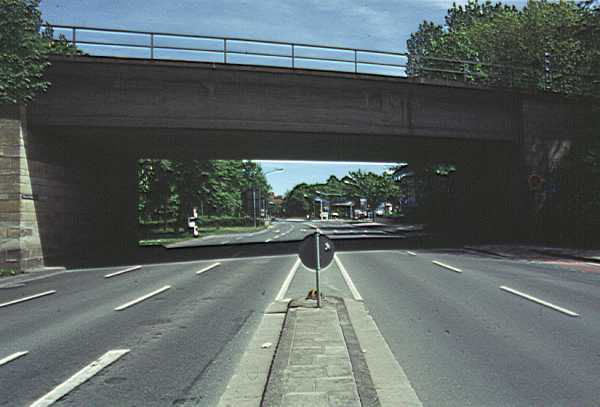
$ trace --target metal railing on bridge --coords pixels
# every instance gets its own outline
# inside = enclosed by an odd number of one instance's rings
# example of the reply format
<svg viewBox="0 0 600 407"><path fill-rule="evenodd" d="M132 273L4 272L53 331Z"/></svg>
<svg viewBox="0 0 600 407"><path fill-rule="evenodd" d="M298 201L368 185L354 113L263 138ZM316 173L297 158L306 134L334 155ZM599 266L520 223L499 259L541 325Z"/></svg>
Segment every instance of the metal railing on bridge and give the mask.
<svg viewBox="0 0 600 407"><path fill-rule="evenodd" d="M408 55L404 53L375 51L370 50L273 41L263 41L239 38L232 38L112 29L51 25L55 38L62 37L85 53L94 56L104 56L162 60L209 62L229 64L258 65L289 68L324 70L393 76L406 76L407 59Z"/></svg>
<svg viewBox="0 0 600 407"><path fill-rule="evenodd" d="M220 37L71 26L57 25L48 25L52 30L54 38L63 38L87 55L161 60L186 61L278 67L296 69L322 70L387 76L414 77L459 81L479 85L524 88L545 90L553 92L600 95L600 77L571 69L567 71L554 65L552 56L543 53L540 62L533 66L503 65L476 61L428 56L412 56L403 52L391 52L274 41L267 41L230 37Z"/></svg>

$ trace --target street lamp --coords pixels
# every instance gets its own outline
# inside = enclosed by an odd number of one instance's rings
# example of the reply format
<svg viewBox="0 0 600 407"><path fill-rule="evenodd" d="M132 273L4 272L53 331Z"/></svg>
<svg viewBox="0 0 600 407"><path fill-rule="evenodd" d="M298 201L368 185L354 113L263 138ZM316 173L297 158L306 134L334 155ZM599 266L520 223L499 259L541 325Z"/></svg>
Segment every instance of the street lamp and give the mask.
<svg viewBox="0 0 600 407"><path fill-rule="evenodd" d="M253 187L253 216L254 228L258 227L257 226L256 205L256 181ZM277 173L283 172L286 170L283 168L275 168L275 169L268 171L263 174L265 177L272 174ZM265 212L265 216L267 215L266 211L268 211L268 207Z"/></svg>

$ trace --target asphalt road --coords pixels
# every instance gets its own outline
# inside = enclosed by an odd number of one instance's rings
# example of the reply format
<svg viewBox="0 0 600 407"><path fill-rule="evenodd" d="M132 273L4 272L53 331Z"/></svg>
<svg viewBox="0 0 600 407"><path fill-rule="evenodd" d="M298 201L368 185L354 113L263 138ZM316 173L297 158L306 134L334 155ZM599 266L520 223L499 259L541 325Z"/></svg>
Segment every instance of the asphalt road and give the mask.
<svg viewBox="0 0 600 407"><path fill-rule="evenodd" d="M324 221L316 220L306 221L298 219L295 220L275 220L268 228L257 232L210 235L167 245L168 248L175 248L208 246L231 245L247 243L270 243L301 240L308 235L314 232L317 227L334 239L346 238L375 237L395 237L399 234L394 228L390 228L376 222L363 222L340 220Z"/></svg>
<svg viewBox="0 0 600 407"><path fill-rule="evenodd" d="M279 294L287 298L303 297L314 284L314 272L299 266L289 288L281 293L282 284L293 268L296 256L277 256L149 265L109 278L104 276L126 268L74 270L19 284L6 285L7 280L0 280L0 406L27 406L112 349L129 349L128 353L59 401L56 405L133 406L214 405L231 376L267 305ZM320 273L323 294L348 297L355 295L342 275L342 268L353 281L400 364L406 372L424 406L597 406L600 399L600 268L544 264L494 258L457 251L430 251L414 249L338 253L338 260ZM281 222L259 237L265 240L276 234L301 238L312 229L306 222ZM318 225L327 232L365 233L369 226L324 222ZM562 312L503 290L501 286L529 295L563 308ZM119 312L114 309L168 285L172 287ZM2 307L2 303L55 289L53 294ZM2 359L23 350L30 353L2 365ZM218 261L221 265L197 274ZM456 270L432 263L437 260ZM580 314L571 317L565 311Z"/></svg>
<svg viewBox="0 0 600 407"><path fill-rule="evenodd" d="M188 240L181 242L168 245L167 247L172 248L224 245L229 245L247 243L267 243L280 241L301 240L310 233L314 232L314 224L310 222L305 222L300 220L290 221L276 221L267 228L257 232L211 235Z"/></svg>
<svg viewBox="0 0 600 407"><path fill-rule="evenodd" d="M267 305L273 300L295 259L289 256L282 257L229 260L222 261L220 266L199 275L195 273L215 261L149 266L110 278L103 276L120 269L102 269L68 272L30 282L21 287L0 289L0 303L55 289L55 294L0 308L0 359L19 351L29 351L27 355L0 367L0 406L27 406L111 349L131 349L124 357L60 401L57 405L96 406L115 406L215 405ZM117 307L166 285L172 285L170 289L122 311L114 311Z"/></svg>
<svg viewBox="0 0 600 407"><path fill-rule="evenodd" d="M340 254L340 258L354 282L397 359L404 369L424 406L598 406L600 397L600 273L584 273L555 266L533 264L517 261L491 259L459 253L416 251L415 256L403 251ZM572 317L500 289L505 286L579 313L580 317ZM461 273L433 264L432 259L460 269Z"/></svg>

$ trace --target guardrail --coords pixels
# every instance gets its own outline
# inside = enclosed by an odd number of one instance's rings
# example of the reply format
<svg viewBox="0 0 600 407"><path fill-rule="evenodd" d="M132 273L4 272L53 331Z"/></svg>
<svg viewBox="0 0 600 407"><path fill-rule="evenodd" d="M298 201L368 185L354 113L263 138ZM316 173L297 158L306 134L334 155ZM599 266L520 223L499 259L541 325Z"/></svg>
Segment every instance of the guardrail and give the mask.
<svg viewBox="0 0 600 407"><path fill-rule="evenodd" d="M375 51L370 50L273 41L263 41L231 37L231 38L111 29L70 26L50 25L56 39L61 36L85 53L95 56L107 56L161 60L191 61L274 66L279 67L326 70L398 76L405 76L408 54L404 53Z"/></svg>
<svg viewBox="0 0 600 407"><path fill-rule="evenodd" d="M309 69L404 77L408 76L461 81L481 85L540 89L559 93L600 94L600 77L591 75L587 72L557 69L550 54L544 54L541 62L533 66L502 65L461 59L425 56L409 58L409 53L377 51L371 50L274 41L267 41L230 37L220 37L154 32L58 25L47 25L52 29L54 38L63 38L88 55L163 60L209 62L229 64L258 65L296 69Z"/></svg>

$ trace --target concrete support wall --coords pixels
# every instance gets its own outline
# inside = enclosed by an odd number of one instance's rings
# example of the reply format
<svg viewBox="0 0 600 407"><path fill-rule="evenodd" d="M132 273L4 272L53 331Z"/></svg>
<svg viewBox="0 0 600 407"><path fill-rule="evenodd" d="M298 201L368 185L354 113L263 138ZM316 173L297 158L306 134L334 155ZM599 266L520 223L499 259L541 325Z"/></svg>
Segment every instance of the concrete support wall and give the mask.
<svg viewBox="0 0 600 407"><path fill-rule="evenodd" d="M560 196L561 189L560 174L561 167L574 145L589 136L598 123L599 118L595 115L589 100L587 104L571 102L565 99L547 95L538 97L523 97L520 106L521 133L517 144L520 161L519 178L515 195L524 201L524 211L522 218L524 229L523 237L530 240L544 241L553 236L547 243L551 243L562 233L565 226L557 219L552 207ZM542 182L537 188L529 183L530 177L540 177ZM556 241L563 244L572 242Z"/></svg>
<svg viewBox="0 0 600 407"><path fill-rule="evenodd" d="M39 232L35 199L37 198L33 191L32 182L44 183L48 178L32 180L30 176L30 167L37 164L28 161L28 155L30 140L27 126L25 109L21 107L1 107L0 112L0 261L0 267L19 269L30 269L44 266L43 250Z"/></svg>
<svg viewBox="0 0 600 407"><path fill-rule="evenodd" d="M113 257L126 253L136 245L136 160L116 151L100 151L96 148L88 148L86 141L71 137L65 137L58 132L41 129L30 129L27 125L27 116L25 108L1 107L0 112L0 267L26 270L50 266L60 266L81 264L103 255Z"/></svg>

